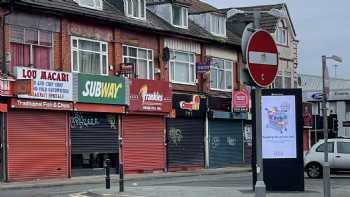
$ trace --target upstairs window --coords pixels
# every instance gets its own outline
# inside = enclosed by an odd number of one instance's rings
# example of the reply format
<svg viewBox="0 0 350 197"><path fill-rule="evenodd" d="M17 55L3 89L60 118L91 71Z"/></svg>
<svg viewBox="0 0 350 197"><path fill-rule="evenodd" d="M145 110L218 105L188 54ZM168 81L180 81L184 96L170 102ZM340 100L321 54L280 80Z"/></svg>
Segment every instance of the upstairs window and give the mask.
<svg viewBox="0 0 350 197"><path fill-rule="evenodd" d="M82 38L72 37L71 41L71 45L72 71L82 73L88 74L107 75L108 73L108 59L107 55L108 53L107 48L108 46L106 42L98 41L87 39Z"/></svg>
<svg viewBox="0 0 350 197"><path fill-rule="evenodd" d="M232 71L233 61L229 60L221 59L217 58L213 58L212 60L210 73L211 71L211 89L230 91L232 90Z"/></svg>
<svg viewBox="0 0 350 197"><path fill-rule="evenodd" d="M170 78L171 82L182 84L196 85L195 84L196 73L195 66L195 55L194 53L186 52L171 50L170 53Z"/></svg>
<svg viewBox="0 0 350 197"><path fill-rule="evenodd" d="M277 43L284 45L287 45L288 37L288 31L286 26L284 22L285 21L280 21L278 24L278 26L276 32L276 39Z"/></svg>
<svg viewBox="0 0 350 197"><path fill-rule="evenodd" d="M133 18L142 19L144 20L146 17L146 11L145 0L125 0L126 15Z"/></svg>
<svg viewBox="0 0 350 197"><path fill-rule="evenodd" d="M210 29L211 33L217 36L226 37L226 18L224 17L212 14L211 13Z"/></svg>
<svg viewBox="0 0 350 197"><path fill-rule="evenodd" d="M93 9L102 10L103 8L103 0L75 0L79 5L79 6Z"/></svg>
<svg viewBox="0 0 350 197"><path fill-rule="evenodd" d="M124 63L131 63L136 66L136 72L137 78L144 79L154 79L154 73L153 54L153 50L140 48L124 45L123 48L123 59Z"/></svg>
<svg viewBox="0 0 350 197"><path fill-rule="evenodd" d="M177 27L186 28L188 28L188 9L183 7L173 5L172 8L172 24Z"/></svg>
<svg viewBox="0 0 350 197"><path fill-rule="evenodd" d="M15 66L25 66L32 65L36 68L45 69L50 69L51 65L52 57L53 36L52 32L35 29L26 28L17 26L11 26L11 41L10 45L11 53L11 62L10 66L12 71Z"/></svg>

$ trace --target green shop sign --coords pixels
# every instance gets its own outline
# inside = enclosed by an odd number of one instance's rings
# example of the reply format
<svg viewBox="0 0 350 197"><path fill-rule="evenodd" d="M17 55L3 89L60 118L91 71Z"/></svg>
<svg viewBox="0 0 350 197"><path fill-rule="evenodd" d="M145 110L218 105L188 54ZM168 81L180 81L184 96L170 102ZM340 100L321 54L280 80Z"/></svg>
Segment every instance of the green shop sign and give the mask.
<svg viewBox="0 0 350 197"><path fill-rule="evenodd" d="M128 100L129 84L126 78L113 76L107 76L84 74L78 74L78 88L77 102L88 103L111 104L124 105L128 105L129 101Z"/></svg>

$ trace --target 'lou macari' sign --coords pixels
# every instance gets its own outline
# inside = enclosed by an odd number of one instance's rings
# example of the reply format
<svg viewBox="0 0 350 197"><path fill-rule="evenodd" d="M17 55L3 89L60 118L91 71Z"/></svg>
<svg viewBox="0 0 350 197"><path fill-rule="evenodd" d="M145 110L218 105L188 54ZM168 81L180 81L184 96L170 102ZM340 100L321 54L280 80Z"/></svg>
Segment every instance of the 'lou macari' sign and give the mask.
<svg viewBox="0 0 350 197"><path fill-rule="evenodd" d="M67 72L63 72L51 70L47 70L31 68L27 67L16 67L16 73L17 79L34 79L34 95L18 95L19 98L24 98L50 100L73 101L72 86L72 74Z"/></svg>

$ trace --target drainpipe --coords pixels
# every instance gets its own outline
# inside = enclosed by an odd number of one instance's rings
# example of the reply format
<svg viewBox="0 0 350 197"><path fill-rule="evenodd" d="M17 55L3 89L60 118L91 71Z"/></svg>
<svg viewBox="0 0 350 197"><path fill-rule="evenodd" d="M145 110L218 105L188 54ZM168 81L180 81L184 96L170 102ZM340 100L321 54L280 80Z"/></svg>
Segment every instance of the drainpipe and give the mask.
<svg viewBox="0 0 350 197"><path fill-rule="evenodd" d="M6 22L6 16L10 15L13 12L14 8L14 0L10 0L9 2L10 6L9 10L5 13L2 16L2 31L3 31L1 36L2 36L3 45L2 52L2 61L1 70L3 74L8 74L8 69L6 61L6 40L5 42L6 34L5 28Z"/></svg>

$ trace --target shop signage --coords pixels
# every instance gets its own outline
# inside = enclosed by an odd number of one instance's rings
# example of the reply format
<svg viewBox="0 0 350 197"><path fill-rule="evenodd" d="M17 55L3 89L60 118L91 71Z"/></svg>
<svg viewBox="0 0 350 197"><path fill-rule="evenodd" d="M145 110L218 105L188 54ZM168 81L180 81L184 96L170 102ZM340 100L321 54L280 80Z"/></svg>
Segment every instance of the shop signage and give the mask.
<svg viewBox="0 0 350 197"><path fill-rule="evenodd" d="M170 86L170 82L150 80L138 79L132 79L130 86L130 103L129 110L137 112L158 112L167 113L171 112L172 108L172 95Z"/></svg>
<svg viewBox="0 0 350 197"><path fill-rule="evenodd" d="M350 121L343 121L342 124L343 127L350 127Z"/></svg>
<svg viewBox="0 0 350 197"><path fill-rule="evenodd" d="M0 79L0 96L13 96L13 82L12 80L4 79Z"/></svg>
<svg viewBox="0 0 350 197"><path fill-rule="evenodd" d="M330 90L329 95L327 98L327 100L350 100L350 90ZM311 101L318 102L322 101L323 95L321 91L307 91L303 92L303 100L313 102Z"/></svg>
<svg viewBox="0 0 350 197"><path fill-rule="evenodd" d="M34 90L33 95L27 94L19 94L18 97L23 98L50 100L73 101L72 86L72 74L67 72L63 72L51 70L47 70L31 68L27 67L16 67L16 73L17 79L30 79L34 80L34 87L33 85Z"/></svg>
<svg viewBox="0 0 350 197"><path fill-rule="evenodd" d="M16 99L14 98L10 100L11 109L12 108L19 108L36 109L53 110L72 111L73 109L73 103L69 102L59 101L37 100L25 99Z"/></svg>
<svg viewBox="0 0 350 197"><path fill-rule="evenodd" d="M207 105L206 104L206 97L201 95L193 94L174 94L173 97L173 106L175 109L176 117L205 117Z"/></svg>
<svg viewBox="0 0 350 197"><path fill-rule="evenodd" d="M119 70L120 75L124 75L129 76L132 78L134 78L136 73L135 64L131 63L121 63L120 66L120 72Z"/></svg>
<svg viewBox="0 0 350 197"><path fill-rule="evenodd" d="M233 91L232 96L232 104L234 111L248 111L249 107L249 95L247 91L243 90L239 91Z"/></svg>
<svg viewBox="0 0 350 197"><path fill-rule="evenodd" d="M198 74L205 73L209 71L210 69L210 63L197 63L196 66L196 70Z"/></svg>
<svg viewBox="0 0 350 197"><path fill-rule="evenodd" d="M122 105L128 105L128 99L129 85L126 78L122 77L112 76L107 76L84 74L77 74L78 79L74 82L79 84L74 84L75 89L77 89L77 98L74 99L78 102L85 103L113 104Z"/></svg>
<svg viewBox="0 0 350 197"><path fill-rule="evenodd" d="M304 128L312 128L313 124L312 109L312 103L303 103L303 116L304 124Z"/></svg>
<svg viewBox="0 0 350 197"><path fill-rule="evenodd" d="M24 94L29 95L34 95L34 80L32 79L19 79L15 81L14 90L14 94L16 95L20 95Z"/></svg>
<svg viewBox="0 0 350 197"><path fill-rule="evenodd" d="M211 110L221 111L225 111L230 112L231 110L231 105L232 99L230 98L216 97L210 96L208 99L208 108Z"/></svg>

